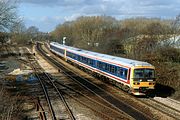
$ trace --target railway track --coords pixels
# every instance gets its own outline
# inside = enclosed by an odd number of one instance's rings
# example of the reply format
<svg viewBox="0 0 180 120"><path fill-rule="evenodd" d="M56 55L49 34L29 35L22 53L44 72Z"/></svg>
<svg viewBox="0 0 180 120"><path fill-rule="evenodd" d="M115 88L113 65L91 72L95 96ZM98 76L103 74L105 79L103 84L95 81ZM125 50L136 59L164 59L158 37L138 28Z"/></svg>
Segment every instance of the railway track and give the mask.
<svg viewBox="0 0 180 120"><path fill-rule="evenodd" d="M111 108L110 106L107 106L98 101L97 98L95 101L93 98L89 97L89 95L86 91L85 93L81 91L76 90L69 86L63 83L61 83L57 81L55 81L55 85L56 84L60 86L59 88L63 88L62 91L62 92L76 101L89 109L95 112L96 114L101 116L102 118L110 120L117 119L125 119L123 120L129 119L126 115L121 112L123 111L118 111L118 109ZM78 99L77 97L78 95ZM82 99L79 99L80 98Z"/></svg>
<svg viewBox="0 0 180 120"><path fill-rule="evenodd" d="M147 98L149 99L145 98L141 98L138 100L140 100L149 106L150 106L160 111L165 114L166 114L171 117L177 120L180 120L180 111L172 107L167 105L152 98Z"/></svg>
<svg viewBox="0 0 180 120"><path fill-rule="evenodd" d="M50 75L44 72L43 73L48 79L48 80L50 83L54 88L58 94L59 97L63 103L65 107L67 112L70 117L71 120L75 120L75 117L72 112L66 101L64 96L63 95L61 90L59 89L58 88L54 83L53 80Z"/></svg>
<svg viewBox="0 0 180 120"><path fill-rule="evenodd" d="M97 101L97 99L95 100L92 98L88 97L89 94L84 88L79 91L77 89L78 84L74 84L74 82L68 83L70 85L76 86L76 89L73 89L72 86L68 86L66 82L64 80L63 83L58 82L58 80L55 80L55 84L60 87L57 88L61 91L61 92L74 100L82 105L82 106L87 108L94 112L97 115L102 117L103 119L108 120L121 119L125 120L134 119L126 114L125 114L121 111L120 111L116 108L112 107L111 105L109 106L102 104L102 103ZM71 76L71 77L74 75L70 75L65 72L64 71L64 75L62 75L66 77ZM82 91L86 91L85 93L82 93ZM73 76L76 77L76 76L77 75ZM50 83L49 83L49 84L53 85ZM108 104L110 103L105 103ZM45 54L47 54L46 52ZM64 77L63 79L65 79ZM82 99L79 99L80 98Z"/></svg>
<svg viewBox="0 0 180 120"><path fill-rule="evenodd" d="M121 101L117 99L111 94L105 91L99 87L94 84L90 82L86 79L76 74L71 70L69 69L65 66L61 64L55 59L51 57L48 57L50 56L46 54L48 53L44 53L40 45L38 44L37 43L37 48L40 53L48 60L56 66L63 71L64 74L70 78L75 81L82 86L92 92L92 93L100 98L111 105L112 106L120 111L122 111L132 118L137 119L152 119L151 117L138 110L127 104L123 101Z"/></svg>
<svg viewBox="0 0 180 120"><path fill-rule="evenodd" d="M55 120L56 120L56 116L52 105L51 102L48 92L48 91L43 81L43 79L45 79L44 75L43 74L39 74L35 73L36 75L36 76L40 82L45 96L46 100L48 104L49 109L51 116L52 119Z"/></svg>
<svg viewBox="0 0 180 120"><path fill-rule="evenodd" d="M46 83L48 80L52 85L54 90L58 93L60 101L62 101L62 102L66 109L67 113L67 114L71 120L75 120L75 118L65 99L61 92L52 81L53 81L53 80L50 75L44 72L44 71L34 59L34 57L29 57L28 60L30 60L30 61L31 66L35 72L35 74L39 81L41 85L46 99L50 113L52 120L57 120L57 117L55 116L58 116L55 112L51 101L50 96L48 92L49 90ZM46 118L45 114L41 114L40 118L44 118L41 120L46 120ZM60 116L62 115L58 115Z"/></svg>

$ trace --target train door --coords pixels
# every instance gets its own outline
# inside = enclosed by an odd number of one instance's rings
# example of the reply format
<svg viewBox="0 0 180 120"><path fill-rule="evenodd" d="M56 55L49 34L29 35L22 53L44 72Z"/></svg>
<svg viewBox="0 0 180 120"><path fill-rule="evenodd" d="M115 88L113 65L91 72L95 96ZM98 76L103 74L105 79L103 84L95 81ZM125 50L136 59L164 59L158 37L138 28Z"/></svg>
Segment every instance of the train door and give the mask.
<svg viewBox="0 0 180 120"><path fill-rule="evenodd" d="M65 48L64 53L64 58L66 62L67 60L67 51L66 53L67 50Z"/></svg>

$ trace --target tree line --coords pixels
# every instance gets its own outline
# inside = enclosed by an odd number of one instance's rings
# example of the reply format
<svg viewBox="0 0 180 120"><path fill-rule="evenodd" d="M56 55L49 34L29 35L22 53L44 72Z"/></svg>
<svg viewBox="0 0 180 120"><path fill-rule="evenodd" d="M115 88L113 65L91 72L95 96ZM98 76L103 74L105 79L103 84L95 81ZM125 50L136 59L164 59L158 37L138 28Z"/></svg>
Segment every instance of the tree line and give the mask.
<svg viewBox="0 0 180 120"><path fill-rule="evenodd" d="M83 17L85 16L80 17L73 21L69 21L64 23L57 26L55 30L51 32L51 38L55 41L62 43L63 37L66 37L66 45L72 46L84 49L98 52L107 54L129 58L139 60L145 61L149 62L155 66L157 71L157 82L161 84L167 85L177 89L180 84L180 75L179 77L180 71L180 41L178 37L180 33L180 14L174 19L170 19L148 18L142 17L125 19L123 20L118 20L112 17L108 16L91 16Z"/></svg>

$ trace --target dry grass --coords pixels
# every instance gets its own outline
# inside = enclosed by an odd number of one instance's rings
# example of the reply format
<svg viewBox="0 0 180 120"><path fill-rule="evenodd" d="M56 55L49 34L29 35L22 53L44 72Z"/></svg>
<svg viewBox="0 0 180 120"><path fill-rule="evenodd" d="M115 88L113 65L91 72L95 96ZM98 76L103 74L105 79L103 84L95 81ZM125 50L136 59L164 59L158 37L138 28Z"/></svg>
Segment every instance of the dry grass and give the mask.
<svg viewBox="0 0 180 120"><path fill-rule="evenodd" d="M23 101L19 95L13 95L5 89L4 85L0 85L0 119L3 120L18 120L23 118L22 109L22 105L21 105Z"/></svg>

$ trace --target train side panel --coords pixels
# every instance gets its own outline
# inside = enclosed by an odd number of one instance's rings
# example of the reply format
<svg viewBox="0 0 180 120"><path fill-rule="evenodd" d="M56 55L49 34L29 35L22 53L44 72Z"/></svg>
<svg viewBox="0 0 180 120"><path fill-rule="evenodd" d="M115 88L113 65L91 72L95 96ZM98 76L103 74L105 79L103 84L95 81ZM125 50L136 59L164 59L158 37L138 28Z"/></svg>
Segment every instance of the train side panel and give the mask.
<svg viewBox="0 0 180 120"><path fill-rule="evenodd" d="M138 67L139 66L133 67L126 67L126 63L125 65L121 65L116 63L111 62L113 61L108 61L105 59L100 58L86 54L85 55L82 51L82 54L80 49L72 49L72 47L69 48L68 46L57 46L53 44L50 44L50 47L51 51L58 55L62 57L67 61L67 60L93 72L94 73L95 73L103 79L107 79L117 86L123 89L124 90L129 92L135 95L144 95L150 90L154 90L155 83L155 79L150 77L148 78L139 78L136 76L141 74L140 73L144 74L143 72L149 71L148 72L148 74L153 74L151 71L155 70L153 66L142 66L142 65Z"/></svg>
<svg viewBox="0 0 180 120"><path fill-rule="evenodd" d="M125 68L121 66L117 65L113 65L108 63L103 62L105 61L100 61L100 60L88 57L84 57L83 55L76 54L71 51L71 52L66 48L60 48L56 49L55 47L51 47L52 51L53 52L59 55L67 60L69 60L74 63L78 64L78 65L90 70L100 75L104 76L108 78L112 81L114 81L114 83L120 87L124 86L123 85L127 87L124 89L130 88L130 82L129 77L130 72L129 68ZM64 50L64 52L61 51ZM60 49L62 50L57 50ZM115 82L116 80L116 84ZM60 52L62 53L59 53ZM92 64L89 64L90 63Z"/></svg>

